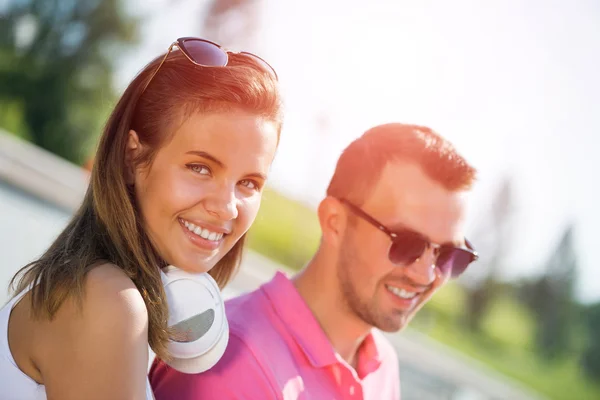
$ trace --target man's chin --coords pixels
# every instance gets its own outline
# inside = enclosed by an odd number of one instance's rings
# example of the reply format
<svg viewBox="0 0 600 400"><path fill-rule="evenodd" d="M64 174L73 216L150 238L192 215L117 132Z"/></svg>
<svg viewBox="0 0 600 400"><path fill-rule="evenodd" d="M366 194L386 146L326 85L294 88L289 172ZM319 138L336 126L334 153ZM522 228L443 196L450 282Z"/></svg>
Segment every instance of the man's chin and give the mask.
<svg viewBox="0 0 600 400"><path fill-rule="evenodd" d="M402 331L408 324L412 317L408 317L403 315L399 318L395 315L393 319L389 319L377 325L376 328L384 332L390 333L394 333Z"/></svg>
<svg viewBox="0 0 600 400"><path fill-rule="evenodd" d="M401 312L390 316L383 321L376 327L380 330L384 332L390 333L394 333L399 332L406 328L415 315L414 311L409 311L407 312Z"/></svg>

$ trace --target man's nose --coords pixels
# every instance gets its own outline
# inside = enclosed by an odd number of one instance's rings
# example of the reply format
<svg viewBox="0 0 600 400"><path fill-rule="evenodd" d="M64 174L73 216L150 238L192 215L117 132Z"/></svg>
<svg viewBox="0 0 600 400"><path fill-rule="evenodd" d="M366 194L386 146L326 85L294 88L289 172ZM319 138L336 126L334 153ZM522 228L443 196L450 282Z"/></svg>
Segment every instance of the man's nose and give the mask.
<svg viewBox="0 0 600 400"><path fill-rule="evenodd" d="M437 257L434 249L430 247L424 251L424 253L415 261L411 264L405 266L405 275L409 278L416 284L424 286L430 286L435 280L436 276L435 269L435 265Z"/></svg>

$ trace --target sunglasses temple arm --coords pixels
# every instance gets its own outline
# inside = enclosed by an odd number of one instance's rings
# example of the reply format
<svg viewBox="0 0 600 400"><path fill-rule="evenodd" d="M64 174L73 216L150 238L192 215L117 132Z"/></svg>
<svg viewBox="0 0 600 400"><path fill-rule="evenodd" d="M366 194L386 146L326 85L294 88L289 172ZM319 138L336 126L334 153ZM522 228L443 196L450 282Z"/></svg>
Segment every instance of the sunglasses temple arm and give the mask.
<svg viewBox="0 0 600 400"><path fill-rule="evenodd" d="M166 60L173 48L173 47L178 44L175 42L173 43L172 43L167 52L161 61L159 65L148 80L147 81L145 85L140 94L140 96L144 93L150 83L156 75Z"/></svg>

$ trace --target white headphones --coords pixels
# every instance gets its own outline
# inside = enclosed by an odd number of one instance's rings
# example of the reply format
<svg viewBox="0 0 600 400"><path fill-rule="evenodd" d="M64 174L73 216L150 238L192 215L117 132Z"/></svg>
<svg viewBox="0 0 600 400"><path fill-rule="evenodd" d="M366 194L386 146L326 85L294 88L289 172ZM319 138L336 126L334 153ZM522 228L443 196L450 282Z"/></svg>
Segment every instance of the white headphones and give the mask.
<svg viewBox="0 0 600 400"><path fill-rule="evenodd" d="M214 366L224 354L229 338L229 328L225 312L224 302L217 284L213 278L207 273L188 273L171 265L160 271L167 298L169 313L169 327L175 331L168 344L168 349L171 355L171 360L167 364L181 372L190 374L203 372Z"/></svg>

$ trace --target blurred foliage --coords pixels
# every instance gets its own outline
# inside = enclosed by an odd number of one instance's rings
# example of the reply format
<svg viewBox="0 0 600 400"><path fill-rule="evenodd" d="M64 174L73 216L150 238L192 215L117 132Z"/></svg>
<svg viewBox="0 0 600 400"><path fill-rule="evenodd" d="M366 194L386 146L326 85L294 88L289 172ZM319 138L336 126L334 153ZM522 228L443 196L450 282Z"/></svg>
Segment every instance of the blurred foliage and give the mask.
<svg viewBox="0 0 600 400"><path fill-rule="evenodd" d="M545 274L531 282L525 283L521 288L521 297L532 313L537 322L536 339L536 347L540 355L548 360L563 356L573 350L572 335L572 327L576 322L577 312L573 297L577 265L575 255L573 237L573 226L568 226L565 230L559 243L546 264Z"/></svg>
<svg viewBox="0 0 600 400"><path fill-rule="evenodd" d="M500 373L518 381L550 399L587 399L591 400L600 398L600 387L595 379L586 379L578 360L582 353L573 351L560 357L549 359L542 357L535 347L537 324L533 314L518 298L512 285L506 284L498 287L498 291L482 321L482 329L477 332L470 331L463 322L461 306L465 301L467 295L458 282L451 282L439 291L415 318L410 327L416 329L441 342L487 365ZM570 326L577 334L581 325L575 324ZM572 335L580 340L582 335Z"/></svg>
<svg viewBox="0 0 600 400"><path fill-rule="evenodd" d="M582 313L586 332L585 343L581 357L581 364L587 376L595 381L600 382L600 306L600 302L599 302L584 308Z"/></svg>
<svg viewBox="0 0 600 400"><path fill-rule="evenodd" d="M123 50L123 46L136 42L138 21L124 13L121 0L13 0L0 8L0 126L78 164L89 156L115 98L112 86L113 65L115 56Z"/></svg>
<svg viewBox="0 0 600 400"><path fill-rule="evenodd" d="M320 229L318 219L315 212L309 207L297 202L292 201L270 188L265 188L259 213L248 235L248 243L250 247L284 265L297 269L301 268L312 256L317 248L320 237Z"/></svg>
<svg viewBox="0 0 600 400"><path fill-rule="evenodd" d="M478 262L476 268L480 275L464 286L467 291L465 321L470 330L477 332L481 330L483 321L492 303L498 292L498 280L497 275L503 266L504 258L507 253L513 230L512 218L514 207L514 191L512 179L508 176L501 180L498 188L493 198L490 209L484 218L479 219L478 231L474 236L477 242L476 247L483 261Z"/></svg>
<svg viewBox="0 0 600 400"><path fill-rule="evenodd" d="M478 361L534 390L550 399L579 400L590 400L600 398L600 386L591 379L585 379L578 362L577 354L571 354L551 360L547 360L541 357L532 349L535 338L535 322L530 312L510 294L500 293L492 303L483 325L489 327L476 334L466 328L460 319L451 318L440 309L436 300L444 296L446 301L454 302L450 295L444 295L445 292L460 293L460 287L452 289L453 283L442 289L424 308L411 324L412 328L417 329L456 350L461 352Z"/></svg>

